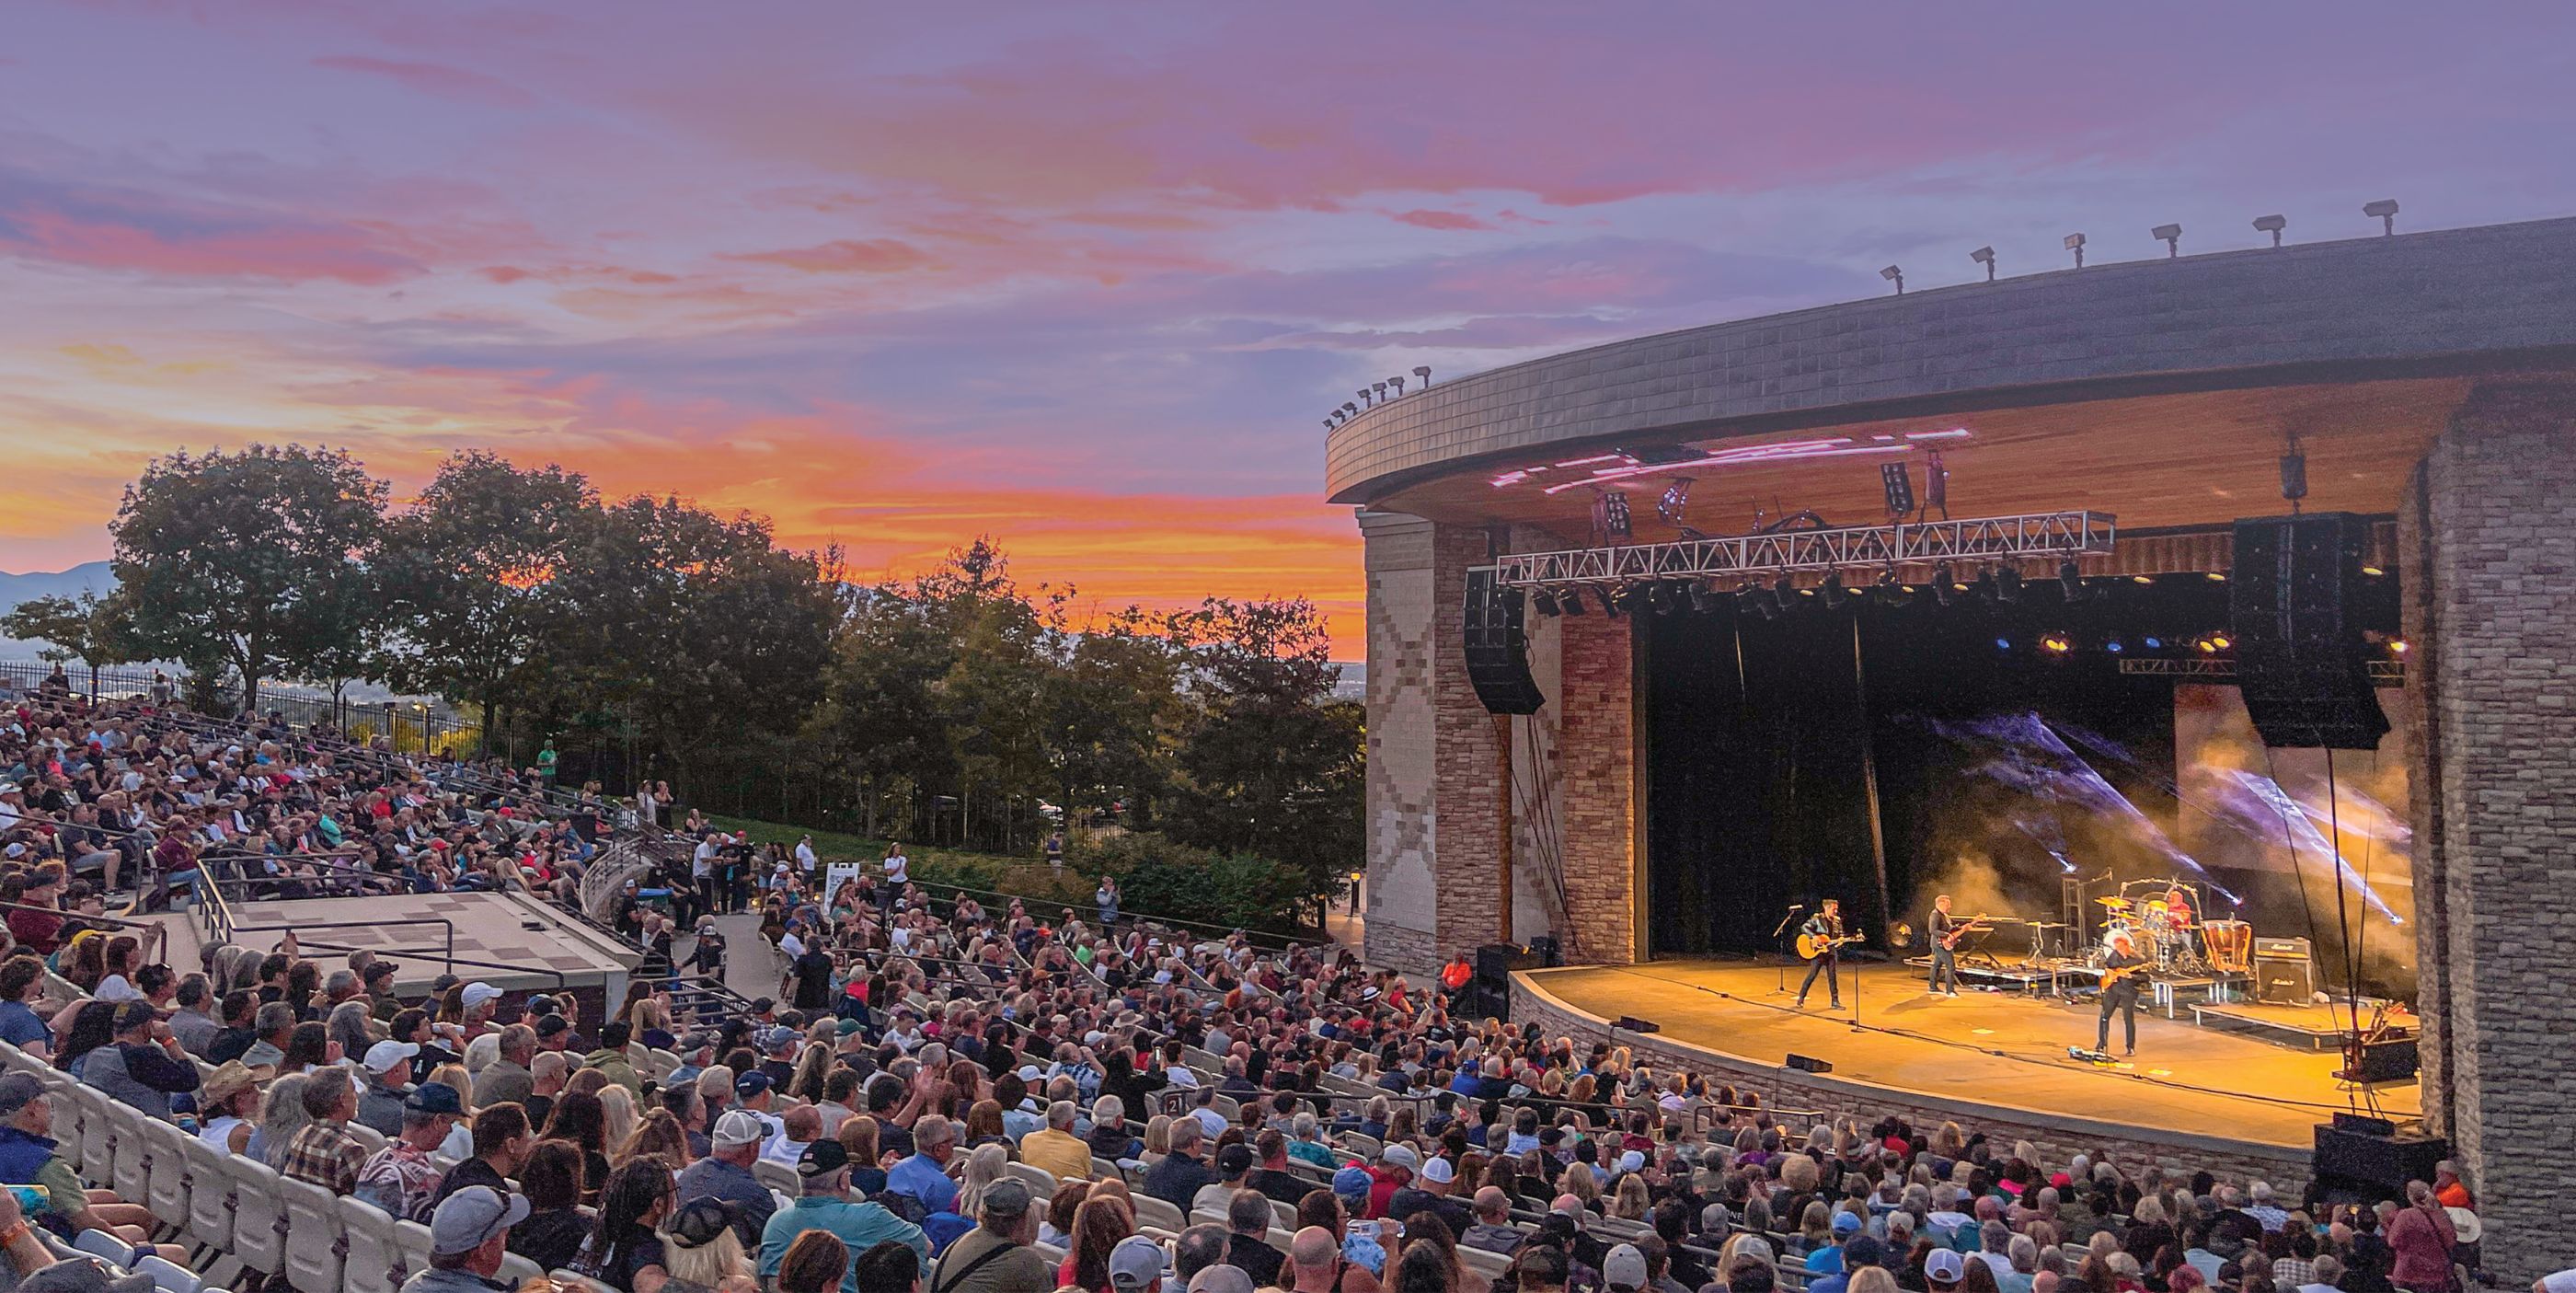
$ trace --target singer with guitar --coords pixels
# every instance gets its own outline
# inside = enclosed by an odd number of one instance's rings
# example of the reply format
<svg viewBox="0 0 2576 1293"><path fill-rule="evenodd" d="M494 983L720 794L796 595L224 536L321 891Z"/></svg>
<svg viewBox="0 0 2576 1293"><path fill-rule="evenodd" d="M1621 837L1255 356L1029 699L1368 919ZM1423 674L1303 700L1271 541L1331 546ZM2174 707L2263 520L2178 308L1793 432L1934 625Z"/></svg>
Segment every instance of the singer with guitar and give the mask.
<svg viewBox="0 0 2576 1293"><path fill-rule="evenodd" d="M2112 934L2111 949L2103 964L2096 1050L2107 1052L2112 1017L2115 1009L2123 1013L2125 1029L2125 1054L2134 1056L2137 1038L2136 1010L2142 973L2152 962L2140 955L2131 936L2124 931Z"/></svg>
<svg viewBox="0 0 2576 1293"><path fill-rule="evenodd" d="M1824 898L1820 905L1820 910L1801 925L1797 942L1799 954L1810 960L1810 968L1802 983L1797 1000L1797 1008L1803 1009L1819 972L1826 976L1829 987L1831 1009L1840 1010L1838 961L1840 946L1858 940L1857 936L1846 936L1840 919L1838 899Z"/></svg>
<svg viewBox="0 0 2576 1293"><path fill-rule="evenodd" d="M1951 914L1952 898L1945 893L1935 898L1926 926L1931 963L1928 985L1929 993L1959 996L1955 952L1958 941L1984 923L1982 918L1960 922Z"/></svg>

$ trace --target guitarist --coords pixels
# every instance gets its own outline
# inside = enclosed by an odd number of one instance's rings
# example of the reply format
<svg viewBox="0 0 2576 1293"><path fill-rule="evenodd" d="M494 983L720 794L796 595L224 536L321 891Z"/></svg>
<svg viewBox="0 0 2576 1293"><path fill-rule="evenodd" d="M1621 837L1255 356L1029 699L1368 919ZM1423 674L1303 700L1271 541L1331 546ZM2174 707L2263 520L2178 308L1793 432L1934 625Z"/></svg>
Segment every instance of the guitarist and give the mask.
<svg viewBox="0 0 2576 1293"><path fill-rule="evenodd" d="M2111 950L2105 961L2096 1051L2107 1051L2112 1017L2115 1009L2123 1013L2125 1029L2125 1055L2134 1055L2136 1043L2136 1012L2141 976L2139 971L2150 962L2138 954L2131 935L2125 931L2112 934Z"/></svg>
<svg viewBox="0 0 2576 1293"><path fill-rule="evenodd" d="M1803 1009L1818 974L1823 973L1828 979L1831 1009L1839 1010L1839 941L1845 936L1837 899L1828 897L1822 900L1819 911L1802 924L1800 932L1822 944L1822 950L1812 960L1797 999L1798 1008Z"/></svg>
<svg viewBox="0 0 2576 1293"><path fill-rule="evenodd" d="M1957 987L1958 980L1953 943L1959 927L1951 913L1952 899L1947 893L1936 896L1926 924L1926 931L1930 944L1931 966L1927 990L1934 994L1945 994L1954 998L1959 995Z"/></svg>

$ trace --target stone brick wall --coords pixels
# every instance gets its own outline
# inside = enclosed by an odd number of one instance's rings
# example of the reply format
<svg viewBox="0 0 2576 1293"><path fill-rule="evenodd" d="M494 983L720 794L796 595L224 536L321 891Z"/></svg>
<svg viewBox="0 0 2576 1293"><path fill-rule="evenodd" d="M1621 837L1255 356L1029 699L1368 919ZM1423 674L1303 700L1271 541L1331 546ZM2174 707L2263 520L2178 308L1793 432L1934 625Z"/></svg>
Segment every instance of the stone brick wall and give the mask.
<svg viewBox="0 0 2576 1293"><path fill-rule="evenodd" d="M1466 570L1490 562L1488 535L1473 527L1437 526L1434 532L1433 680L1432 691L1436 754L1434 865L1437 953L1443 959L1453 952L1496 941L1508 933L1501 922L1507 882L1502 824L1508 820L1502 746L1496 716L1484 708L1469 679L1465 664L1463 629Z"/></svg>
<svg viewBox="0 0 2576 1293"><path fill-rule="evenodd" d="M1622 965L1640 959L1640 814L1634 702L1634 657L1629 621L1604 617L1596 607L1592 615L1559 618L1558 760L1562 787L1562 853L1568 899L1568 960Z"/></svg>
<svg viewBox="0 0 2576 1293"><path fill-rule="evenodd" d="M2475 388L2420 465L2401 519L2408 638L2419 645L2407 681L2418 737L2410 754L2417 842L2414 858L2424 1005L2427 1104L2480 1195L2486 1264L2517 1283L2565 1265L2563 1208L2576 1194L2576 1160L2566 1153L2576 1123L2576 807L2576 528L2569 525L2576 488L2576 387L2492 382Z"/></svg>
<svg viewBox="0 0 2576 1293"><path fill-rule="evenodd" d="M2308 1150L2079 1119L2060 1119L1973 1100L1899 1091L1771 1066L1658 1035L1643 1035L1617 1030L1545 993L1545 973L1513 975L1512 1020L1517 1024L1536 1020L1548 1034L1573 1037L1578 1053L1597 1040L1628 1047L1645 1063L1663 1069L1687 1069L1738 1087L1754 1089L1773 1109L1813 1111L1856 1118L1866 1125L1893 1113L1922 1128L1953 1120L1970 1133L1981 1131L2006 1143L2029 1139L2052 1161L2061 1163L2079 1151L2133 1170L2148 1166L2184 1173L2206 1170L2227 1181L2263 1180L2293 1198L2306 1188L2311 1169Z"/></svg>
<svg viewBox="0 0 2576 1293"><path fill-rule="evenodd" d="M1435 595L1433 526L1417 518L1385 513L1362 513L1368 642L1366 759L1366 958L1372 963L1408 971L1435 966L1433 855L1436 736L1430 643Z"/></svg>

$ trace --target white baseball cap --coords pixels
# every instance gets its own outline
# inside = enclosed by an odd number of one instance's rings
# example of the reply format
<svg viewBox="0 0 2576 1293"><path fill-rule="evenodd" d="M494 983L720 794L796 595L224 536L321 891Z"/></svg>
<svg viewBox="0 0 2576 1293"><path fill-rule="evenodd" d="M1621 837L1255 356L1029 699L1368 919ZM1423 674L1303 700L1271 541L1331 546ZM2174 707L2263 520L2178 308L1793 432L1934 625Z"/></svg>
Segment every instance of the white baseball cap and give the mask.
<svg viewBox="0 0 2576 1293"><path fill-rule="evenodd" d="M719 1118L711 1133L711 1142L718 1146L737 1146L762 1143L767 1137L767 1129L760 1119L746 1111L737 1109L728 1111Z"/></svg>
<svg viewBox="0 0 2576 1293"><path fill-rule="evenodd" d="M1434 1183L1451 1183L1455 1178L1455 1171L1447 1159L1435 1156L1425 1160L1420 1170L1424 1180Z"/></svg>
<svg viewBox="0 0 2576 1293"><path fill-rule="evenodd" d="M381 1074L389 1071L396 1065L415 1057L421 1049L417 1044L388 1040L375 1043L365 1053L363 1064L366 1069Z"/></svg>

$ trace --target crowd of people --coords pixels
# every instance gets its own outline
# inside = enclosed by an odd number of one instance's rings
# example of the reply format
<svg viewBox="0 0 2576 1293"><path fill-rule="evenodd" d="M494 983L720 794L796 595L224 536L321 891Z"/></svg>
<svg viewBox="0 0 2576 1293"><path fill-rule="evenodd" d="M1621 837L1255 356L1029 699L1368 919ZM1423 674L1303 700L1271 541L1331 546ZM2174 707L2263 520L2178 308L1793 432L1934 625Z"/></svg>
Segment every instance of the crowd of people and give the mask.
<svg viewBox="0 0 2576 1293"><path fill-rule="evenodd" d="M2195 1293L2453 1293L2478 1269L2476 1199L2454 1171L2369 1207L2092 1154L2058 1158L1961 1129L1770 1109L1757 1093L1523 1026L1453 1016L1449 997L1331 947L1261 947L1240 934L1193 933L1118 911L1114 883L1090 913L929 890L898 863L835 882L806 847L769 852L685 820L606 913L646 949L649 971L595 1018L574 994L525 995L446 975L407 1001L383 959L310 959L295 945L214 948L203 966L164 966L149 938L81 924L105 889L70 890L88 855L80 810L112 810L120 878L184 891L156 856L173 837L200 871L461 885L518 883L568 896L595 840L526 799L504 769L426 768L251 723L216 725L63 704L20 706L0 733L0 757L16 759L6 827L12 953L0 963L0 1038L111 1097L281 1172L430 1226L434 1258L406 1287L440 1293L492 1288L509 1254L622 1293L1050 1293L1706 1293ZM60 1237L96 1228L149 1244L151 1213L85 1184L54 1149L44 1083L23 1073L0 1077L0 1182L44 1185L55 1205L32 1221ZM758 913L777 994L706 1014L671 989L729 910Z"/></svg>

